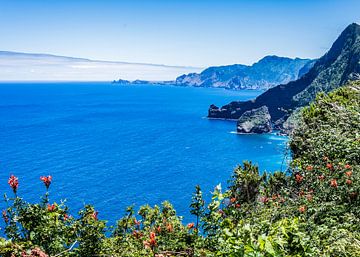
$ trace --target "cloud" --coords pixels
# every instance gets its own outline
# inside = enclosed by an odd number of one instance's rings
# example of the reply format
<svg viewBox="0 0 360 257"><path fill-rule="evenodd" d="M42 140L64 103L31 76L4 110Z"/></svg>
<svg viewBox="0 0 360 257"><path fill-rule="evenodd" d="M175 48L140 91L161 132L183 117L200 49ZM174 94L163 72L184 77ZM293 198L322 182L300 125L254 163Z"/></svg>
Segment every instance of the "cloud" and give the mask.
<svg viewBox="0 0 360 257"><path fill-rule="evenodd" d="M178 76L187 73L194 72L198 72L202 69L193 67L171 66L151 64L131 63L119 62L94 61L86 59L58 56L42 54L32 54L9 52L0 52L0 81L28 81L33 80L42 81L60 80L69 81L110 81L121 78L122 79L133 80L137 79L154 81L159 80L173 80Z"/></svg>

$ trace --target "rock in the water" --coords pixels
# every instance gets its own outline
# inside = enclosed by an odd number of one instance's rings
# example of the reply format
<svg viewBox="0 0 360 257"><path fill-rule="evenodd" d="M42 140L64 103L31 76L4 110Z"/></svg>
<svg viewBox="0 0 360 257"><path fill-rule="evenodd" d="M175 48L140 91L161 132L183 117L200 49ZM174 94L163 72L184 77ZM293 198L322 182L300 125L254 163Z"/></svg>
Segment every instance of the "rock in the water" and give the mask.
<svg viewBox="0 0 360 257"><path fill-rule="evenodd" d="M258 134L271 132L272 128L271 127L271 116L270 116L268 108L266 106L262 106L262 107L254 109L244 112L238 120L237 125L237 132L240 133L258 133Z"/></svg>

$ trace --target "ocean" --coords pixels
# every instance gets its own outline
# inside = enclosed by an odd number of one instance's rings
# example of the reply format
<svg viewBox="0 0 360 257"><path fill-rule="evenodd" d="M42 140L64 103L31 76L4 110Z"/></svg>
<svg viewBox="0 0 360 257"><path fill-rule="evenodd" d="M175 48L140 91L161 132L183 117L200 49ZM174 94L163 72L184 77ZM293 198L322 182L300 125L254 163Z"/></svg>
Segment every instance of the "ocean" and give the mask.
<svg viewBox="0 0 360 257"><path fill-rule="evenodd" d="M12 194L7 182L9 175L13 174L19 177L19 186L18 195L30 202L38 202L46 190L39 178L44 175L52 175L53 179L50 189L50 200L58 202L65 200L74 216L85 204L93 204L99 212L99 218L107 220L111 223L123 216L126 206L134 204L136 209L143 204L158 204L168 199L175 207L179 215L184 216L185 221L190 221L189 206L195 185L200 185L207 199L217 184L221 183L224 189L233 169L244 160L250 160L259 165L261 171L271 172L286 169L285 161L287 138L273 134L261 135L239 135L235 133L236 123L232 121L206 119L207 110L210 104L222 105L234 100L246 100L256 97L261 91L232 91L220 89L146 85L129 86L107 83L90 83L0 83L0 186L2 193ZM0 202L0 208L5 208L4 202Z"/></svg>

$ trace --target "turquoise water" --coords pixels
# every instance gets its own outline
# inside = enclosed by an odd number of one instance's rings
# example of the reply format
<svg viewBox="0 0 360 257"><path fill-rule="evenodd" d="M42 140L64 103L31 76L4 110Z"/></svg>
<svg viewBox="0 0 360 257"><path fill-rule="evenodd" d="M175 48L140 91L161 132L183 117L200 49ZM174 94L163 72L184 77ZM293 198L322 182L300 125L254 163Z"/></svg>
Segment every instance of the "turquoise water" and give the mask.
<svg viewBox="0 0 360 257"><path fill-rule="evenodd" d="M99 211L99 217L113 222L122 215L126 206L133 204L137 207L145 203L156 204L168 199L173 203L179 214L190 220L188 208L195 185L200 184L206 196L219 183L225 185L234 167L244 160L252 160L260 165L261 170L272 171L285 168L283 161L287 138L274 135L239 135L232 133L235 129L235 122L205 119L208 107L212 102L221 105L233 100L251 99L260 93L259 91L229 91L220 89L153 86L123 86L106 83L57 83L15 84L0 84L0 187L2 192L11 193L6 182L11 173L19 177L19 195L32 202L38 201L45 189L38 177L50 174L54 177L50 192L52 201L66 199L73 213L86 204L94 204Z"/></svg>

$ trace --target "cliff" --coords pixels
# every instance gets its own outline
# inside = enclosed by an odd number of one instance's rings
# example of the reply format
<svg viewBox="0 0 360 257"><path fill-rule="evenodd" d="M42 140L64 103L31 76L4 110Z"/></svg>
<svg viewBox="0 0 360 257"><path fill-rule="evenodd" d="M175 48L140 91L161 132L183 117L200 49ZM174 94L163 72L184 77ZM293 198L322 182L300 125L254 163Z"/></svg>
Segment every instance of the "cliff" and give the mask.
<svg viewBox="0 0 360 257"><path fill-rule="evenodd" d="M208 117L213 118L234 119L238 119L244 112L264 106L268 107L271 117L271 121L281 125L290 115L295 109L308 104L314 99L316 94L320 92L329 92L343 85L350 80L355 80L360 78L360 25L353 23L345 29L333 44L329 51L324 56L317 60L312 68L307 73L297 80L285 84L281 84L268 90L253 100L243 102L239 101L232 102L220 108L215 105L211 105L208 111Z"/></svg>
<svg viewBox="0 0 360 257"><path fill-rule="evenodd" d="M262 107L248 111L245 112L239 119L237 123L237 132L240 133L258 133L258 134L271 132L270 131L272 130L271 123L270 121L271 117L266 106L262 106Z"/></svg>

